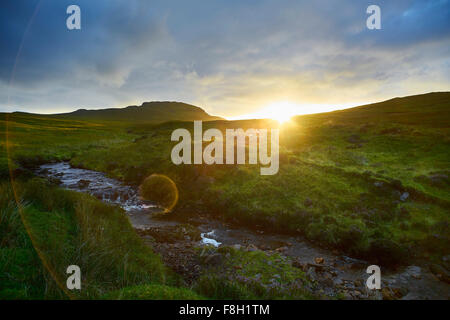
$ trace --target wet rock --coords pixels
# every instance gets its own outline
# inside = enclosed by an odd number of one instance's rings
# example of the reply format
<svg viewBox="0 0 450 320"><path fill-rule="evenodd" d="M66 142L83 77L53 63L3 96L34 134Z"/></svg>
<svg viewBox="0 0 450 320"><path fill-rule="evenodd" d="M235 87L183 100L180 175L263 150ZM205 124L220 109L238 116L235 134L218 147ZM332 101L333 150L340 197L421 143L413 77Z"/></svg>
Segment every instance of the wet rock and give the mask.
<svg viewBox="0 0 450 320"><path fill-rule="evenodd" d="M344 283L344 281L343 280L339 278L335 278L333 281L334 285L339 287L343 285Z"/></svg>
<svg viewBox="0 0 450 320"><path fill-rule="evenodd" d="M352 290L356 289L355 288L355 286L353 282L349 281L348 281L344 283L344 288Z"/></svg>
<svg viewBox="0 0 450 320"><path fill-rule="evenodd" d="M110 199L113 201L116 201L119 197L119 193L116 191L114 191L111 195Z"/></svg>
<svg viewBox="0 0 450 320"><path fill-rule="evenodd" d="M326 279L332 279L333 277L333 275L329 272L324 272L322 275L323 278Z"/></svg>
<svg viewBox="0 0 450 320"><path fill-rule="evenodd" d="M80 179L77 184L78 187L83 189L88 187L90 185L91 181L83 179Z"/></svg>
<svg viewBox="0 0 450 320"><path fill-rule="evenodd" d="M347 290L344 290L342 293L344 297L345 300L352 300L353 297L352 296Z"/></svg>
<svg viewBox="0 0 450 320"><path fill-rule="evenodd" d="M324 262L324 258L322 257L316 257L314 260L316 264L323 264Z"/></svg>
<svg viewBox="0 0 450 320"><path fill-rule="evenodd" d="M58 178L53 177L49 177L48 180L51 184L60 185L62 184L62 181Z"/></svg>
<svg viewBox="0 0 450 320"><path fill-rule="evenodd" d="M307 265L306 263L302 263L299 259L295 259L292 263L292 267L293 266L302 270L305 271L307 270Z"/></svg>
<svg viewBox="0 0 450 320"><path fill-rule="evenodd" d="M391 288L392 291L394 296L396 299L400 299L408 294L409 290L408 289L403 287L401 288L393 287L395 288Z"/></svg>
<svg viewBox="0 0 450 320"><path fill-rule="evenodd" d="M405 273L407 275L415 279L421 279L421 268L417 266L410 266L406 268Z"/></svg>
<svg viewBox="0 0 450 320"><path fill-rule="evenodd" d="M383 287L381 290L382 296L384 301L385 300L395 300L396 298L393 292L387 287Z"/></svg>
<svg viewBox="0 0 450 320"><path fill-rule="evenodd" d="M356 290L352 292L352 295L356 298L360 298L362 294L360 291Z"/></svg>
<svg viewBox="0 0 450 320"><path fill-rule="evenodd" d="M311 267L320 272L325 270L329 269L329 266L327 266L323 264L308 263L307 266L310 267Z"/></svg>

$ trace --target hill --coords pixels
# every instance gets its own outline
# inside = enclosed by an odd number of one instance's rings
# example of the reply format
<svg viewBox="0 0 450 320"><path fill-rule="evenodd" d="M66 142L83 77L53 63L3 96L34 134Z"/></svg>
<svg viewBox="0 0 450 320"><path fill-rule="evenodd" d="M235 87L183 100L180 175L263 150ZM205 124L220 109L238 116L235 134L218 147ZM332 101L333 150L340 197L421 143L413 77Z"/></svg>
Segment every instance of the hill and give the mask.
<svg viewBox="0 0 450 320"><path fill-rule="evenodd" d="M140 106L130 106L123 108L113 108L93 110L80 109L73 112L50 115L47 117L72 120L103 121L143 122L157 123L174 120L192 121L197 120L209 121L214 120L221 120L222 118L209 115L201 108L189 104L178 102L166 102L145 102Z"/></svg>
<svg viewBox="0 0 450 320"><path fill-rule="evenodd" d="M450 92L435 92L431 93L395 98L385 101L356 107L325 113L301 116L296 117L297 120L308 119L325 120L331 120L348 123L359 124L370 122L373 123L390 122L405 125L414 125L438 128L448 128L450 123Z"/></svg>

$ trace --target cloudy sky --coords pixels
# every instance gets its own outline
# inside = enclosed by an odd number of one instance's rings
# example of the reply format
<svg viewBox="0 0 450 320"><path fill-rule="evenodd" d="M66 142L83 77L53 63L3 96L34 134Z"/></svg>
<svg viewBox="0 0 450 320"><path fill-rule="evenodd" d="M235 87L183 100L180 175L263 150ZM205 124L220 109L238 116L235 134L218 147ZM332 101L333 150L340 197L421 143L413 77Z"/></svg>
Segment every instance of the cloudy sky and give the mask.
<svg viewBox="0 0 450 320"><path fill-rule="evenodd" d="M70 111L81 108L119 107L157 100L182 101L200 106L213 114L234 118L274 112L309 113L425 92L450 90L450 0L368 0L303 1L299 0L122 0L2 0L0 6L0 111L23 111L46 113ZM382 30L366 29L366 8L372 4L381 6ZM81 7L81 30L68 30L66 26L66 9L71 3Z"/></svg>

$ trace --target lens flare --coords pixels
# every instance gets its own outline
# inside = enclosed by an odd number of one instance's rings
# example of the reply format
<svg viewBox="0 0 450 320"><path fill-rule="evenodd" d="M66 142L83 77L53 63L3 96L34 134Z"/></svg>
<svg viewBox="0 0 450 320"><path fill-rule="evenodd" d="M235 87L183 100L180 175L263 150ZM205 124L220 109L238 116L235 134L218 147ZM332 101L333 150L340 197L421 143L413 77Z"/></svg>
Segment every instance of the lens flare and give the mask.
<svg viewBox="0 0 450 320"><path fill-rule="evenodd" d="M155 202L164 209L164 213L169 213L174 208L178 201L179 195L177 187L174 181L165 175L159 174L152 174L145 179L139 187L139 191L140 197L144 200L154 201Z"/></svg>

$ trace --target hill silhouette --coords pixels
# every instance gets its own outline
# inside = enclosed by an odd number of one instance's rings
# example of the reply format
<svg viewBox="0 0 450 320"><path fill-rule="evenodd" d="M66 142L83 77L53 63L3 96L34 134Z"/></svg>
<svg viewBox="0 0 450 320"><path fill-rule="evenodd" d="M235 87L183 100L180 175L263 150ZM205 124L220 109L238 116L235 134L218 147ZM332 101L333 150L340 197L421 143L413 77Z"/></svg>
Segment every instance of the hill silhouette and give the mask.
<svg viewBox="0 0 450 320"><path fill-rule="evenodd" d="M145 102L140 106L130 106L123 108L113 108L93 110L80 109L73 112L49 115L49 117L62 119L75 120L100 121L113 121L136 122L143 122L158 123L167 121L178 120L190 121L195 120L211 121L212 120L221 120L222 118L210 115L201 108L193 105L179 102L172 102L166 101L158 102Z"/></svg>

